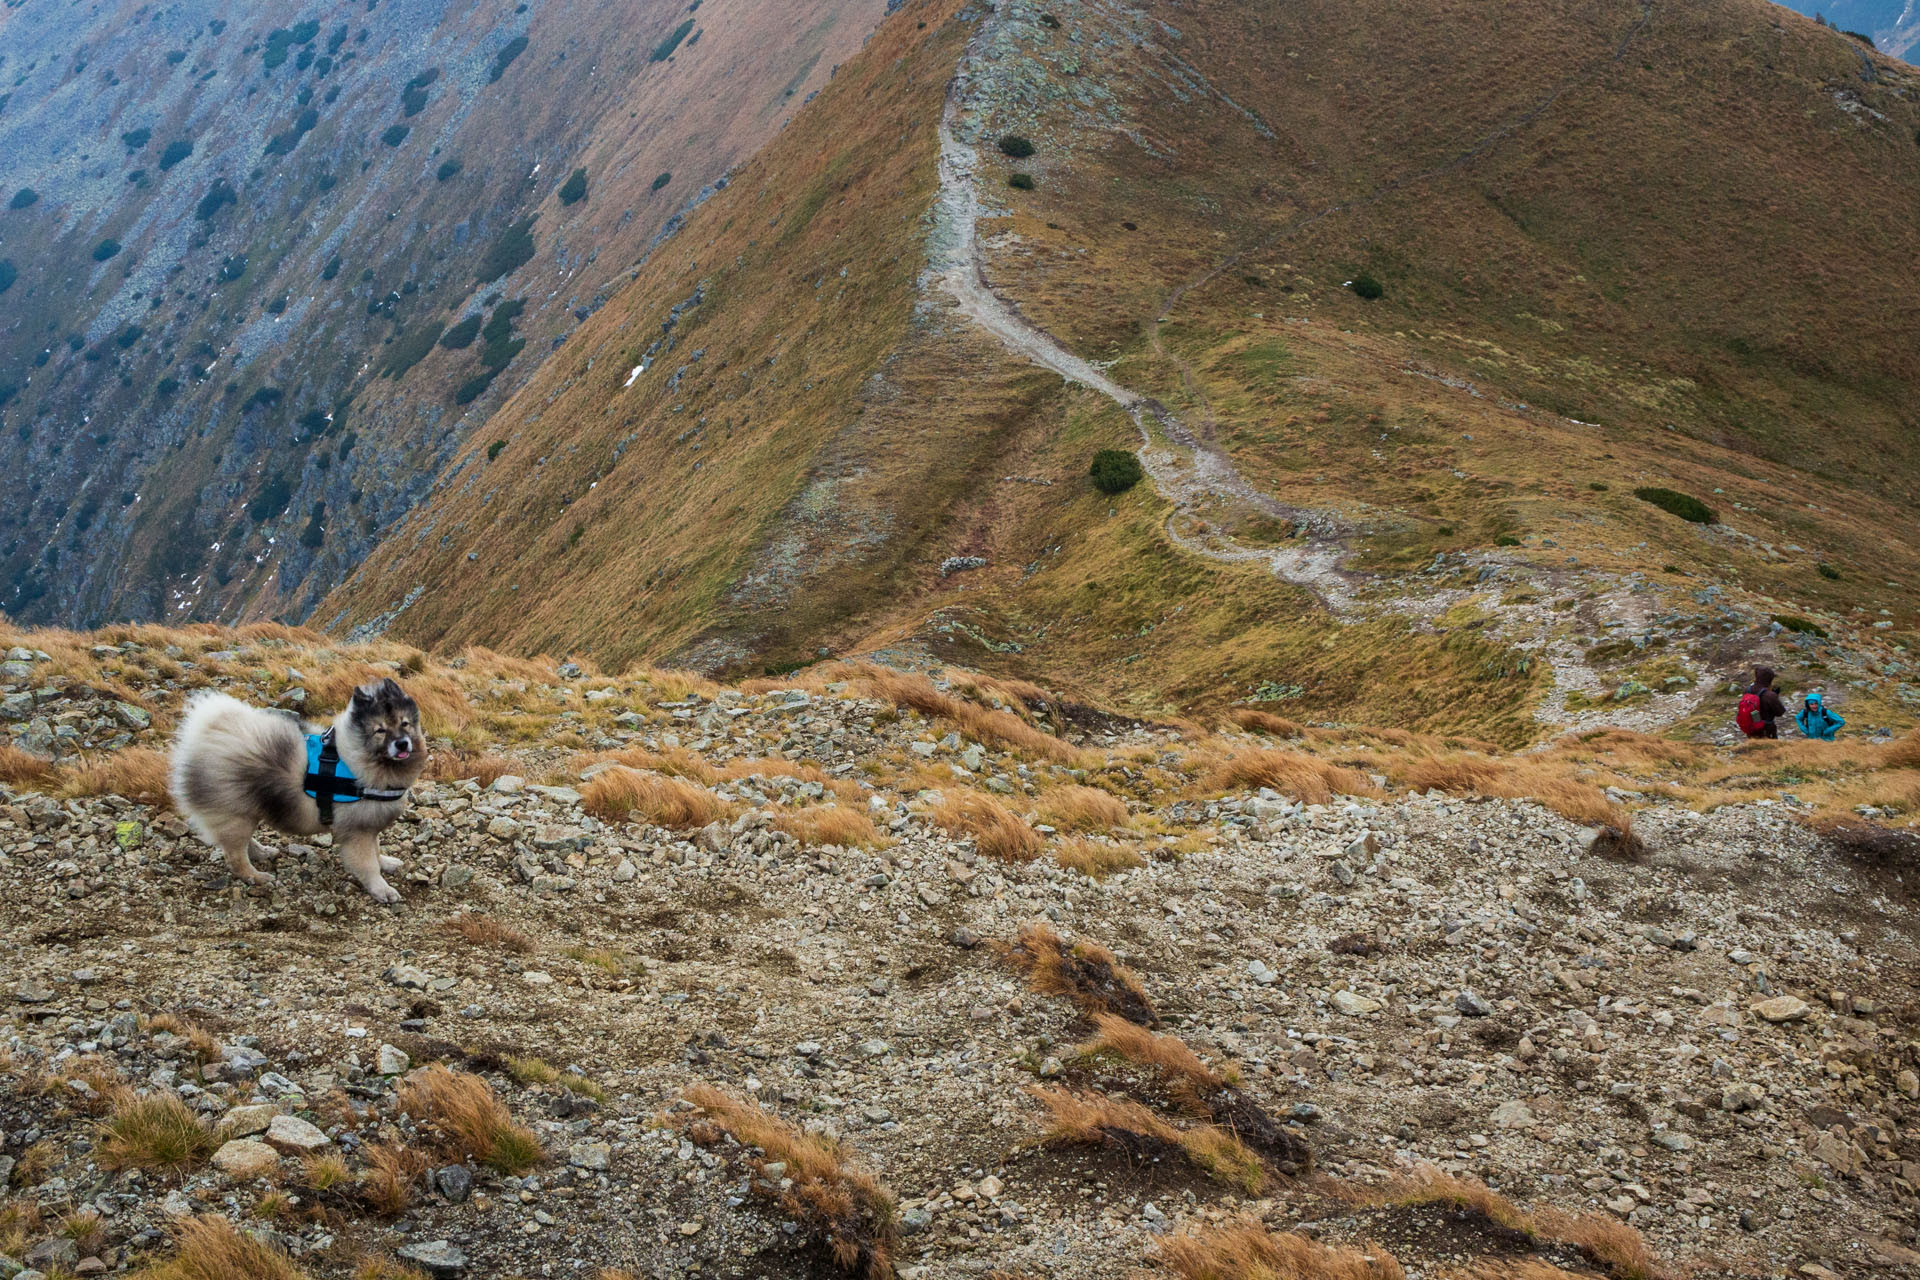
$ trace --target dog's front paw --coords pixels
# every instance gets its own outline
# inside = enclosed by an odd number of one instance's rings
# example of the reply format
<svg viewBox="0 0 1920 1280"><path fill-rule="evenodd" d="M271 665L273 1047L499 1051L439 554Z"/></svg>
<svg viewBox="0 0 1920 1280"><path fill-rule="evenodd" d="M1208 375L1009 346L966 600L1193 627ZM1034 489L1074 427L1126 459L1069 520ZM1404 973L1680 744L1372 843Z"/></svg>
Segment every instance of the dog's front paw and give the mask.
<svg viewBox="0 0 1920 1280"><path fill-rule="evenodd" d="M377 902L383 904L392 904L401 901L401 894L382 879L376 879L371 883L365 886L371 897Z"/></svg>
<svg viewBox="0 0 1920 1280"><path fill-rule="evenodd" d="M244 874L238 877L247 884L256 887L266 888L276 883L276 877L270 873L256 869L249 874Z"/></svg>
<svg viewBox="0 0 1920 1280"><path fill-rule="evenodd" d="M394 873L400 871L404 865L402 860L396 857L381 855L379 859L380 870L384 873Z"/></svg>

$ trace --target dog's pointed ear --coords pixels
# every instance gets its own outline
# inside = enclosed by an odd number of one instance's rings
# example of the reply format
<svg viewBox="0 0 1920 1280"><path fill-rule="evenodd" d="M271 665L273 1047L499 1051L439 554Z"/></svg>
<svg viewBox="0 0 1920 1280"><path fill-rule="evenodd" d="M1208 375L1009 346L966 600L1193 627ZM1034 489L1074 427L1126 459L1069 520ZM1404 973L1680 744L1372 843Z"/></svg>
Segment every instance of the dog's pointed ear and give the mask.
<svg viewBox="0 0 1920 1280"><path fill-rule="evenodd" d="M380 687L380 692L392 698L402 698L406 696L401 685L391 677L386 677Z"/></svg>
<svg viewBox="0 0 1920 1280"><path fill-rule="evenodd" d="M379 687L374 685L363 685L356 687L352 696L352 705L355 710L362 710L371 707Z"/></svg>

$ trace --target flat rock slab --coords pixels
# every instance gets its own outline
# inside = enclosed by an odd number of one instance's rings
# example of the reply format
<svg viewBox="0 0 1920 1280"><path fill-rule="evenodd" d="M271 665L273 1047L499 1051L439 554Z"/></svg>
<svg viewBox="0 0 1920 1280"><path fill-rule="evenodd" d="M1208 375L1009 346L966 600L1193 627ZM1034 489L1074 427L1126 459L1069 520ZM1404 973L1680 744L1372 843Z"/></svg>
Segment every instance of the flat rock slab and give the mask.
<svg viewBox="0 0 1920 1280"><path fill-rule="evenodd" d="M463 1250L446 1240L433 1240L406 1245L395 1251L400 1260L422 1267L438 1280L457 1276L468 1266L468 1260Z"/></svg>
<svg viewBox="0 0 1920 1280"><path fill-rule="evenodd" d="M270 1174L280 1165L281 1153L266 1143L250 1138L241 1138L225 1142L212 1157L213 1166L235 1180L249 1180Z"/></svg>
<svg viewBox="0 0 1920 1280"><path fill-rule="evenodd" d="M1752 1003L1750 1009L1757 1016L1771 1023L1787 1023L1806 1019L1812 1013L1809 1005L1804 1001L1789 995L1780 995Z"/></svg>
<svg viewBox="0 0 1920 1280"><path fill-rule="evenodd" d="M298 1155L315 1151L330 1145L330 1139L312 1123L293 1116L277 1115L270 1122L265 1132L265 1142L286 1154Z"/></svg>

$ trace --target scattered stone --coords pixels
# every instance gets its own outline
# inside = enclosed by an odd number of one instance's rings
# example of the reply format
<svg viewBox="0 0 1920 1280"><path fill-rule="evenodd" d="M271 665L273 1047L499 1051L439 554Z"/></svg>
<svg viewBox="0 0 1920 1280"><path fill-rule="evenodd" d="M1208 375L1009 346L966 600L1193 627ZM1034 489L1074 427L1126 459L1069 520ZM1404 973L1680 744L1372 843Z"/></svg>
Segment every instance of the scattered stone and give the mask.
<svg viewBox="0 0 1920 1280"><path fill-rule="evenodd" d="M396 1258L424 1269L436 1280L447 1280L460 1274L468 1265L468 1258L462 1249L446 1240L442 1239L404 1245L395 1251Z"/></svg>
<svg viewBox="0 0 1920 1280"><path fill-rule="evenodd" d="M1331 998L1332 1005L1341 1013L1351 1015L1363 1015L1376 1012L1383 1007L1382 1002L1354 992L1343 990L1334 993Z"/></svg>
<svg viewBox="0 0 1920 1280"><path fill-rule="evenodd" d="M267 1143L248 1138L238 1138L225 1143L217 1150L212 1158L213 1165L229 1177L243 1181L266 1176L280 1165L281 1153Z"/></svg>
<svg viewBox="0 0 1920 1280"><path fill-rule="evenodd" d="M1751 1011L1760 1018L1773 1023L1788 1023L1806 1019L1811 1013L1810 1007L1805 1001L1790 995L1779 995L1750 1004Z"/></svg>
<svg viewBox="0 0 1920 1280"><path fill-rule="evenodd" d="M285 1154L301 1155L313 1152L330 1145L330 1139L312 1123L295 1116L282 1114L274 1116L265 1132L265 1142Z"/></svg>
<svg viewBox="0 0 1920 1280"><path fill-rule="evenodd" d="M1470 989L1464 989L1455 996L1455 1008L1461 1013L1469 1017L1480 1018L1492 1015L1495 1011L1492 1005Z"/></svg>

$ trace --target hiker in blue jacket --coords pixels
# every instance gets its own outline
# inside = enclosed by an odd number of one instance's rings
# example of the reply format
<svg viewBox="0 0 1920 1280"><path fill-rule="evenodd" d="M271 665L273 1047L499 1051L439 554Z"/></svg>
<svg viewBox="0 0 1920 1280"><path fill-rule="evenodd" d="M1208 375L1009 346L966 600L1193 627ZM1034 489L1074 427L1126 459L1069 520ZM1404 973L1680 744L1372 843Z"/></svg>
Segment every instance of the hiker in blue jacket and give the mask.
<svg viewBox="0 0 1920 1280"><path fill-rule="evenodd" d="M1796 718L1796 722L1803 735L1807 738L1830 741L1834 740L1838 729L1844 726L1845 721L1833 713L1825 706L1822 694L1816 690L1807 695L1802 708Z"/></svg>

